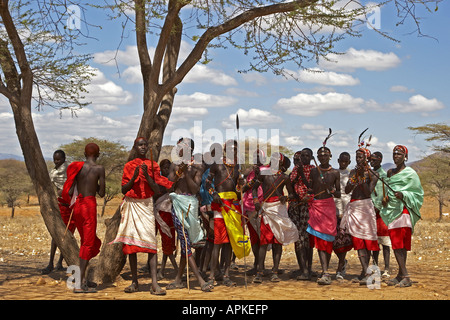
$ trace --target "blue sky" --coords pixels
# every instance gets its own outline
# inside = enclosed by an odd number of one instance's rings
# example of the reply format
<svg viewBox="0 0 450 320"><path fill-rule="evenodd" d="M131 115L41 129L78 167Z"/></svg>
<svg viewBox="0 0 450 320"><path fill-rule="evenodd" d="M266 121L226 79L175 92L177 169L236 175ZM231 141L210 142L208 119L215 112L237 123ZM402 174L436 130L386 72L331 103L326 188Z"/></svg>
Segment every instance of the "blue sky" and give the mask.
<svg viewBox="0 0 450 320"><path fill-rule="evenodd" d="M197 65L178 87L174 109L164 140L164 144L174 144L183 131L200 139L196 151L204 151L221 135L226 138L233 133L235 114L239 113L242 131L241 136L255 133L258 138L267 138L295 151L305 147L317 150L330 127L336 135L328 142L333 154L332 164L336 166L339 152L350 151L353 161L359 133L366 128L373 136L371 150L384 152L386 162L391 162L391 149L396 144L405 144L410 151L410 162L430 153L430 144L420 135L415 135L406 127L441 122L449 123L450 94L448 88L450 69L448 54L450 50L450 30L447 25L450 12L450 3L444 1L437 12L430 13L420 10L422 32L436 38L418 37L411 23L396 27L394 7L382 8L380 12L381 23L380 30L390 34L401 42L394 42L381 36L373 30L365 28L362 38L349 38L336 44L336 50L344 52L342 56L333 57L338 63L309 63L307 67L319 69L322 73L310 73L287 66L301 81L288 80L269 73L237 73L248 66L249 59L239 50L212 50L209 55L213 60L208 65ZM91 66L97 70L97 75L92 81L87 99L93 103L73 118L66 112L60 119L59 112L50 108L34 112L34 121L44 155L49 158L59 145L90 136L121 142L129 147L136 136L142 112L142 87L134 35L131 31L118 50L118 68L111 60L119 43L120 27L117 22L110 22L100 13L90 9L86 12L87 17L102 25L102 30L90 27L89 32L98 40L87 40L87 46L78 50L94 54ZM0 97L0 153L21 154L14 127L11 110L4 97ZM182 42L182 56L192 47L188 42ZM149 48L155 45L154 38L148 37Z"/></svg>

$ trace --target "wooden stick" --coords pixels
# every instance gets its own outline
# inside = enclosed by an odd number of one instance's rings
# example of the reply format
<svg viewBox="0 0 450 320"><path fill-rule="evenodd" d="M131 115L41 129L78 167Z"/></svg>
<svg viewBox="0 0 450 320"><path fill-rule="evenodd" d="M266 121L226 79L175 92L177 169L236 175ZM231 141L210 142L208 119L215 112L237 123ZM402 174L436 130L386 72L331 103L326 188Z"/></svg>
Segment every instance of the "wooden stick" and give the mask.
<svg viewBox="0 0 450 320"><path fill-rule="evenodd" d="M62 240L64 243L65 237L67 232L72 218L73 212L73 210L72 210L70 215L69 220L66 227Z"/></svg>
<svg viewBox="0 0 450 320"><path fill-rule="evenodd" d="M185 232L184 223L186 217L187 219L190 210L191 204L189 204L189 206L185 216L182 220L182 226L183 234L185 242L185 247L186 245L185 251L186 257L187 275L187 282L188 292L190 293L189 274L189 264L188 255L187 240Z"/></svg>

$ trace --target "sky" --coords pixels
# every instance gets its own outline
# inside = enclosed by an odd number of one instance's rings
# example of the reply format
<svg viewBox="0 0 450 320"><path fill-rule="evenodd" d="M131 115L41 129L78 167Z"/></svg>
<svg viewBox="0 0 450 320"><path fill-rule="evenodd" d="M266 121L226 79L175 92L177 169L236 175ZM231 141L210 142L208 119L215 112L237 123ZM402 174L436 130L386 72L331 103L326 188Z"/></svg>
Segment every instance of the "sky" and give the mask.
<svg viewBox="0 0 450 320"><path fill-rule="evenodd" d="M430 37L419 37L411 23L396 26L395 8L384 6L374 18L380 31L387 32L400 42L393 41L366 27L361 38L348 38L337 43L335 49L345 54L328 56L333 62L322 60L311 62L306 66L318 72L310 72L286 66L300 80L288 79L269 73L238 73L249 66L249 59L242 51L231 49L214 49L210 51L211 63L196 65L177 88L173 112L166 130L163 144L174 144L182 136L190 135L196 142L196 152L205 152L213 142L222 142L226 139L236 137L235 124L236 112L240 120L240 139L251 137L288 147L294 152L305 147L318 150L331 127L334 134L328 143L333 155L331 163L337 167L337 158L342 151L350 152L354 164L354 153L357 148L358 135L368 127L367 136L372 135L370 150L384 153L384 162L392 162L392 148L397 144L406 145L409 150L409 162L416 161L431 153L431 143L406 128L431 123L450 123L449 73L450 29L448 25L450 6L448 1L443 1L436 12L420 11L422 32ZM92 38L86 39L86 46L75 49L93 54L91 65L96 74L88 88L87 100L93 102L73 116L68 112L60 112L49 107L33 111L33 119L44 157L51 158L54 151L60 146L82 138L94 137L119 142L130 148L137 134L142 113L142 81L134 35L130 29L120 42L120 24L107 19L106 15L92 8L85 12L87 20L93 19L102 29L80 25ZM6 98L0 95L0 153L22 155L15 130L12 112ZM182 41L181 58L185 57L193 46L188 41ZM155 37L148 35L150 52L155 45ZM117 63L111 60L117 53Z"/></svg>

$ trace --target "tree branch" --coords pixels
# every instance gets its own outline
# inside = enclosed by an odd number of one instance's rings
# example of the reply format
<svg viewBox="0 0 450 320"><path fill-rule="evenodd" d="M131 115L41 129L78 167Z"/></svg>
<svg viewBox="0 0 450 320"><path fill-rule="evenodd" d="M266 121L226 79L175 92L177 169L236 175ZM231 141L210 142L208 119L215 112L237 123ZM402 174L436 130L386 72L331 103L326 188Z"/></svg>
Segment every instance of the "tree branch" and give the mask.
<svg viewBox="0 0 450 320"><path fill-rule="evenodd" d="M147 32L146 23L145 0L135 0L136 24L136 37L138 52L141 68L141 72L143 76L144 84L146 80L151 73L152 69L152 63L149 55L146 36L146 30Z"/></svg>
<svg viewBox="0 0 450 320"><path fill-rule="evenodd" d="M242 25L259 17L265 16L278 13L295 11L295 10L307 7L317 2L317 0L301 0L283 3L250 9L218 26L208 28L203 34L189 55L178 69L173 77L164 83L163 86L164 92L166 92L180 83L187 74L195 65L200 59L204 51L213 39Z"/></svg>
<svg viewBox="0 0 450 320"><path fill-rule="evenodd" d="M8 0L0 0L0 15L9 38L13 47L18 64L21 71L21 75L23 87L21 93L26 99L31 99L32 95L33 75L29 64L26 55L25 51L24 46L19 36L13 20L10 14L8 6Z"/></svg>

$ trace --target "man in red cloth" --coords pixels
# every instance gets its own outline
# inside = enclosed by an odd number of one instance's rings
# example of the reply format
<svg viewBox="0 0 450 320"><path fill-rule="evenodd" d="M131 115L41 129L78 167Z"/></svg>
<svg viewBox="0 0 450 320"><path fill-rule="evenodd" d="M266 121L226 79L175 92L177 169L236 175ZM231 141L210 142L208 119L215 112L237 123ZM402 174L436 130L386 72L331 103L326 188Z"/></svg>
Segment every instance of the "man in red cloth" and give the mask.
<svg viewBox="0 0 450 320"><path fill-rule="evenodd" d="M311 234L311 245L317 248L322 270L322 275L316 282L321 285L331 285L331 277L328 271L329 263L333 247L333 242L337 234L337 225L336 206L333 198L341 198L340 181L340 172L330 166L331 152L328 147L323 146L317 150L317 155L320 165L311 170L311 186L314 197L313 201L309 201L309 216L307 232Z"/></svg>
<svg viewBox="0 0 450 320"><path fill-rule="evenodd" d="M99 253L101 245L101 241L96 235L97 220L96 201L95 197L97 193L102 198L105 194L105 171L103 167L95 162L99 156L99 147L94 143L88 143L85 148L86 161L82 162L74 162L69 165L67 169L67 179L63 188L62 197L65 203L69 203L73 210L73 219L80 235L81 241L79 257L80 259L80 266L81 284L80 288L74 288L74 293L83 293L96 292L95 288L89 288L85 275L89 261Z"/></svg>
<svg viewBox="0 0 450 320"><path fill-rule="evenodd" d="M157 284L157 246L155 216L153 210L153 196L155 192L159 192L159 185L163 186L167 188L171 188L173 183L166 178L160 175L160 169L157 163L146 158L145 156L148 150L148 141L144 138L140 137L135 140L134 147L137 152L137 158L126 163L123 170L122 185L122 192L125 196L121 208L122 218L116 238L112 243L123 243L123 250L124 254L128 255L132 277L132 284L128 287L124 289L126 293L138 292L137 267L137 252L149 253L152 282L150 289L150 294L163 295L167 293Z"/></svg>
<svg viewBox="0 0 450 320"><path fill-rule="evenodd" d="M345 190L347 194L352 194L350 202L346 207L341 223L341 228L347 231L352 237L353 248L357 250L359 259L362 267L362 273L360 277L360 285L367 285L367 280L372 271L368 270L371 252L369 251L378 251L379 249L377 238L377 229L375 209L372 200L371 195L377 183L377 177L367 169L368 164L366 160L370 159L370 151L366 148L361 148L356 151L356 165L355 169L351 170Z"/></svg>

